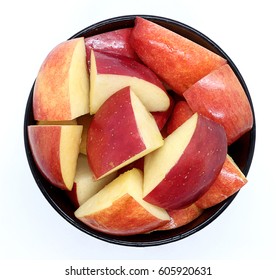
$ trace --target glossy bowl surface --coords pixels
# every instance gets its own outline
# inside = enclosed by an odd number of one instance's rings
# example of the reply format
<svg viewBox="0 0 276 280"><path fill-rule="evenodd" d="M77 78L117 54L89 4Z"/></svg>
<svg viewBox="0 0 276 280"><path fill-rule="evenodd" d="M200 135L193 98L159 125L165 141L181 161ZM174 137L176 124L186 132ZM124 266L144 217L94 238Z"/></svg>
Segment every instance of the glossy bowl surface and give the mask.
<svg viewBox="0 0 276 280"><path fill-rule="evenodd" d="M68 199L64 192L53 186L42 176L36 165L32 156L28 140L27 130L27 126L35 123L33 115L32 103L33 95L33 85L26 106L24 124L24 137L26 154L31 171L36 182L42 193L55 210L65 219L74 226L87 234L104 241L121 245L141 247L161 245L183 239L191 235L204 228L219 216L229 205L238 193L235 194L223 202L215 206L204 211L202 215L191 223L176 229L167 231L153 232L149 234L130 236L114 236L99 232L90 228L74 217L74 207ZM163 17L147 15L139 15L179 34L195 42L220 55L226 59L238 78L246 93L252 109L254 118L253 128L243 136L239 140L229 147L229 153L246 176L248 174L253 157L255 144L256 132L256 127L253 104L247 87L240 73L234 63L220 47L205 35L191 27L187 25L177 21ZM134 20L137 15L129 15L112 18L102 21L92 25L82 30L69 38L86 37L122 28L130 27L134 27Z"/></svg>

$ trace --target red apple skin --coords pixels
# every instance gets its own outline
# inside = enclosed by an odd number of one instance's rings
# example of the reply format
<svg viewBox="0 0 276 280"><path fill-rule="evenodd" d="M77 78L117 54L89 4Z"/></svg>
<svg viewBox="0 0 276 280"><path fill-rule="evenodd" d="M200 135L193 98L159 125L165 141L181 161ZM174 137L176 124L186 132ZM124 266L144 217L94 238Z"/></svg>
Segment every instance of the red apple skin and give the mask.
<svg viewBox="0 0 276 280"><path fill-rule="evenodd" d="M124 28L100 34L85 38L86 53L88 69L90 69L90 59L91 49L102 52L106 53L110 53L115 55L124 56L140 61L137 55L130 44L129 40L131 32L132 32L132 28Z"/></svg>
<svg viewBox="0 0 276 280"><path fill-rule="evenodd" d="M184 100L177 102L174 107L167 125L167 132L168 136L170 134L187 120L193 115L193 112L186 101Z"/></svg>
<svg viewBox="0 0 276 280"><path fill-rule="evenodd" d="M100 177L108 171L119 165L127 159L128 159L146 149L145 145L139 134L139 133L131 103L130 92L130 88L126 87L112 95L109 99L107 99L94 116L91 122L88 130L87 149L88 162L96 178ZM116 114L116 117L110 117L111 114ZM113 112L114 108L118 108L117 112ZM122 137L122 135L126 135L129 137ZM122 121L125 125L120 125Z"/></svg>
<svg viewBox="0 0 276 280"><path fill-rule="evenodd" d="M197 126L188 145L176 164L172 167L163 180L149 193L144 198L144 200L167 210L173 210L187 207L193 203L207 191L220 173L227 154L227 142L225 132L222 126L207 118L199 114Z"/></svg>
<svg viewBox="0 0 276 280"><path fill-rule="evenodd" d="M109 74L122 75L134 77L145 80L157 86L166 92L164 85L154 72L144 65L138 62L131 58L120 56L115 56L111 54L94 51L94 54L96 62L97 74Z"/></svg>
<svg viewBox="0 0 276 280"><path fill-rule="evenodd" d="M247 182L246 178L232 160L227 156L224 164L220 173L217 178L208 191L195 202L195 205L200 208L205 209L213 206L223 201L235 193L243 187Z"/></svg>
<svg viewBox="0 0 276 280"><path fill-rule="evenodd" d="M61 171L60 160L60 151L59 146L61 135L61 130L60 126L28 126L28 136L31 149L33 156L37 166L42 174L54 185L60 188L65 190L67 189L63 182ZM46 146L45 143L50 143Z"/></svg>
<svg viewBox="0 0 276 280"><path fill-rule="evenodd" d="M83 218L81 220L90 227L105 233L117 235L121 235L125 236L139 234L147 232L153 230L153 229L166 223L168 221L162 221L151 215L134 199L129 194L125 194L124 196L120 198L113 202L112 206L103 210Z"/></svg>
<svg viewBox="0 0 276 280"><path fill-rule="evenodd" d="M245 133L251 129L253 124L253 114L247 97L239 81L230 66L226 64L203 78L196 83L183 93L184 97L193 111L200 113L221 124L225 129L227 135L228 145L233 143Z"/></svg>
<svg viewBox="0 0 276 280"><path fill-rule="evenodd" d="M203 77L226 63L225 59L197 44L163 27L140 17L135 18L135 25L131 34L130 43L142 61L160 77L177 93L181 95L192 85Z"/></svg>
<svg viewBox="0 0 276 280"><path fill-rule="evenodd" d="M177 228L185 225L191 222L197 218L203 213L203 209L200 208L193 203L189 206L185 208L181 209L173 210L169 210L167 211L170 217L170 221L165 224L164 225L157 228L154 230L169 230Z"/></svg>

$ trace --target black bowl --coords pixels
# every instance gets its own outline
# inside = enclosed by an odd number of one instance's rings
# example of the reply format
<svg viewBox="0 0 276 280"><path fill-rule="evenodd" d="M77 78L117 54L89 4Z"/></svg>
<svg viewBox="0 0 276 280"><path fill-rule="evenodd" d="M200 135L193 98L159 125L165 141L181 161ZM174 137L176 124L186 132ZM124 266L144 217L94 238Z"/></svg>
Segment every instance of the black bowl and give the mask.
<svg viewBox="0 0 276 280"><path fill-rule="evenodd" d="M24 123L24 136L26 153L30 168L37 184L44 196L59 214L74 226L84 232L98 239L112 243L121 245L141 247L150 246L154 246L173 242L187 237L202 229L218 217L229 205L238 193L233 195L223 202L215 206L204 211L202 215L192 222L176 229L166 231L154 232L148 234L129 236L115 236L99 232L90 228L75 218L74 213L75 209L64 192L53 186L42 176L35 163L29 146L27 131L27 126L35 123L33 115L32 101L33 95L33 86L27 102ZM229 148L228 152L246 176L248 174L254 153L256 131L254 111L252 101L246 85L239 71L232 61L220 47L203 34L191 27L171 19L157 16L143 15L139 15L181 35L193 41L218 54L226 59L236 75L245 91L251 106L253 113L254 121L253 128L232 145ZM84 29L68 39L80 37L87 37L105 32L128 27L133 27L136 15L131 15L117 17L105 20L92 25Z"/></svg>

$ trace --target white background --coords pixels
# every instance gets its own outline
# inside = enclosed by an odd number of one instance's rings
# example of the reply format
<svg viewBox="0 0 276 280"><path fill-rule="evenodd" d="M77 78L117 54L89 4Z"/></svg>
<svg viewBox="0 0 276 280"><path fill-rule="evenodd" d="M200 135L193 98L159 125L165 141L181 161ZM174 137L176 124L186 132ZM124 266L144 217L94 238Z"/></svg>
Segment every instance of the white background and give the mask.
<svg viewBox="0 0 276 280"><path fill-rule="evenodd" d="M217 260L237 260L276 259L275 199L276 195L275 164L275 120L276 70L275 19L273 1L191 1L179 0L175 1L151 0L128 1L124 0L108 1L104 0L94 1L10 1L0 1L0 71L1 119L0 189L0 258L6 260L17 259L32 259L36 260L55 259L71 260L138 259ZM23 121L26 102L32 85L41 63L49 51L57 44L89 25L111 17L131 14L148 14L168 17L190 25L205 34L219 45L232 59L240 71L250 91L254 105L257 122L257 139L254 158L248 177L249 182L223 214L207 227L186 239L173 243L156 247L140 248L126 247L110 244L93 238L80 231L64 220L48 203L36 185L29 169L25 154L23 138Z"/></svg>

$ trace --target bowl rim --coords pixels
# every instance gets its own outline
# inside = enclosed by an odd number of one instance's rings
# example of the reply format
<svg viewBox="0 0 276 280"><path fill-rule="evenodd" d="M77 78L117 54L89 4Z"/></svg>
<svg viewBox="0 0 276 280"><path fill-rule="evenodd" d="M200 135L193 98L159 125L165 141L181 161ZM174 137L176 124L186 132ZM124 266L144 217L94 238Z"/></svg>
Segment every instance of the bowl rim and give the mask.
<svg viewBox="0 0 276 280"><path fill-rule="evenodd" d="M92 229L82 223L75 220L66 213L61 208L54 200L46 190L41 179L41 174L38 176L36 167L29 147L27 127L30 121L30 116L29 111L32 106L33 91L35 83L34 80L27 102L25 111L23 132L24 136L24 143L27 160L33 176L39 188L43 195L54 209L67 221L75 227L85 233L100 240L113 244L136 247L143 247L163 245L177 241L185 238L196 233L204 228L222 214L235 198L239 191L234 194L216 206L216 210L212 213L210 217L196 225L187 231L178 233L183 226L178 229L175 235L162 238L163 239L143 240L128 240L128 238L122 238L121 236L109 235ZM246 164L242 171L247 176L253 159L256 139L256 124L254 108L251 97L246 84L241 74L236 66L227 54L214 42L208 37L196 29L186 24L176 20L160 16L140 14L134 14L132 15L119 16L106 19L93 24L83 29L66 40L68 40L83 36L83 34L93 31L93 35L103 33L102 28L108 28L105 26L112 24L115 30L119 28L115 26L125 24L125 27L130 27L128 22L134 22L135 17L142 17L144 18L162 25L161 22L172 25L189 32L193 35L195 35L208 43L222 56L226 59L236 75L245 91L253 113L253 128L249 131L250 143ZM109 27L107 31L112 31ZM167 231L170 232L177 229Z"/></svg>

